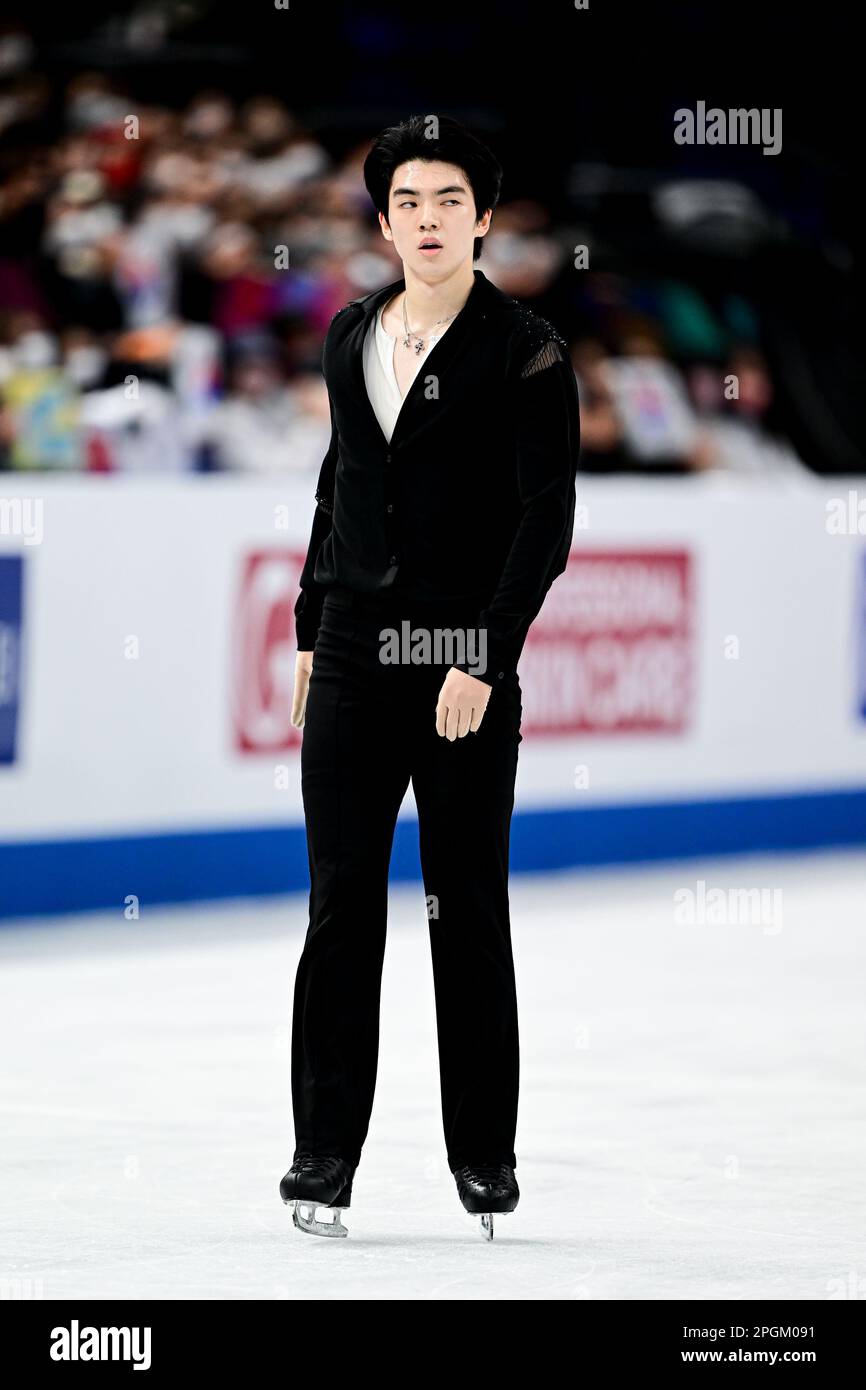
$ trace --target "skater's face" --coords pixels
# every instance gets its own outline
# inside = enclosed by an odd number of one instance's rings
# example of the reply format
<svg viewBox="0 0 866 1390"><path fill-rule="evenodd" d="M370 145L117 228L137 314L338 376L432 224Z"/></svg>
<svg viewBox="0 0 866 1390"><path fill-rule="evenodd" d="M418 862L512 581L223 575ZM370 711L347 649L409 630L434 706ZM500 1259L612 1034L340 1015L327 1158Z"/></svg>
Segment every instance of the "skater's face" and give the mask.
<svg viewBox="0 0 866 1390"><path fill-rule="evenodd" d="M446 277L467 260L471 263L475 238L486 235L492 214L489 209L478 219L473 191L466 175L459 167L442 162L412 159L397 167L391 181L388 216L378 215L385 239L392 241L402 261L423 280L433 283ZM424 248L425 241L436 241L439 245Z"/></svg>

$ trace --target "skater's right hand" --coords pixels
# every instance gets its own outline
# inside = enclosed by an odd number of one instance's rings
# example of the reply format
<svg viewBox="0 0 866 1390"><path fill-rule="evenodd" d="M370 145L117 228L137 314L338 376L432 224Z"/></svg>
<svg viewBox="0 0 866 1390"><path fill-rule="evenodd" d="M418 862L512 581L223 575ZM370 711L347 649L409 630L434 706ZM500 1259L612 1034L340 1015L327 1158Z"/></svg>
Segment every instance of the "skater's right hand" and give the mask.
<svg viewBox="0 0 866 1390"><path fill-rule="evenodd" d="M292 725L300 729L304 726L306 705L310 678L312 672L313 658L313 651L298 651L296 658L291 719Z"/></svg>

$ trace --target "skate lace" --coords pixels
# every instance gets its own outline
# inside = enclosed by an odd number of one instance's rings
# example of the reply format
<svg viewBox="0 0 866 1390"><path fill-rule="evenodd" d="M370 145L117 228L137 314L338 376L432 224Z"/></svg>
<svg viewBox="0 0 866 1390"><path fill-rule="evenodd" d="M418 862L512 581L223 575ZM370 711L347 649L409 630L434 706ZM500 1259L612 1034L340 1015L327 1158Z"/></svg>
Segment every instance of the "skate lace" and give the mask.
<svg viewBox="0 0 866 1390"><path fill-rule="evenodd" d="M302 1152L296 1159L293 1165L293 1170L316 1173L322 1173L330 1171L340 1160L337 1155L329 1155L315 1154L308 1152Z"/></svg>
<svg viewBox="0 0 866 1390"><path fill-rule="evenodd" d="M467 1167L467 1171L475 1178L485 1181L504 1181L508 1179L510 1171L507 1165L501 1164L475 1164Z"/></svg>

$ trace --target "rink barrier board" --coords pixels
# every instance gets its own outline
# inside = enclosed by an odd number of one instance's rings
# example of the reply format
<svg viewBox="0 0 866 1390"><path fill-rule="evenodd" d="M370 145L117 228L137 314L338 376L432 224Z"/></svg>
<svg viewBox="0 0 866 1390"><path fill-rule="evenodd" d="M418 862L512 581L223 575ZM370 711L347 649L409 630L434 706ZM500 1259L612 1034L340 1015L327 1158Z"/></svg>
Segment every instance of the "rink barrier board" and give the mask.
<svg viewBox="0 0 866 1390"><path fill-rule="evenodd" d="M312 514L309 476L275 480L134 478L7 478L10 503L44 503L44 536L38 545L4 527L0 505L0 843L197 834L218 827L304 826L298 732L290 722L294 647L293 612ZM520 663L523 715L515 813L744 798L866 786L866 478L863 482L864 531L828 532L827 503L852 491L852 480L813 480L781 492L778 480L716 487L707 479L583 479L580 489L585 524L576 529L569 566L555 581L530 631Z"/></svg>
<svg viewBox="0 0 866 1390"><path fill-rule="evenodd" d="M134 894L143 910L149 905L278 895L310 891L305 827L295 824L282 827L256 827L108 837L0 843L0 920L114 909L122 920L125 901ZM515 813L511 826L510 863L513 874L704 857L854 847L866 844L866 787L782 795L549 809ZM421 881L417 819L397 822L390 874L391 882Z"/></svg>

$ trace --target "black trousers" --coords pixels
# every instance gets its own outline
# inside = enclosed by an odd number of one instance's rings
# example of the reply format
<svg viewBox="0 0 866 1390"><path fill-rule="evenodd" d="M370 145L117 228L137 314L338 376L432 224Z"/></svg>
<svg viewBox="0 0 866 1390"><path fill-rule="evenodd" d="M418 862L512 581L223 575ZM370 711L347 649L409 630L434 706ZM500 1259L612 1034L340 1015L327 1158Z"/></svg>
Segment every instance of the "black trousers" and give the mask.
<svg viewBox="0 0 866 1390"><path fill-rule="evenodd" d="M450 664L384 664L379 633L408 619L413 627L459 628L473 623L472 615L451 607L409 606L394 598L367 597L332 588L327 595L315 650L303 735L301 765L311 884L309 925L296 976L293 1011L292 1088L297 1149L335 1152L357 1166L368 1130L377 1075L381 978L386 938L388 872L396 817L411 778L419 816L420 849L432 956L444 1136L450 1170L472 1163L515 1163L519 1060L517 1005L508 902L508 854L522 708L517 674L495 680L480 729L452 742L436 733L435 705Z"/></svg>

